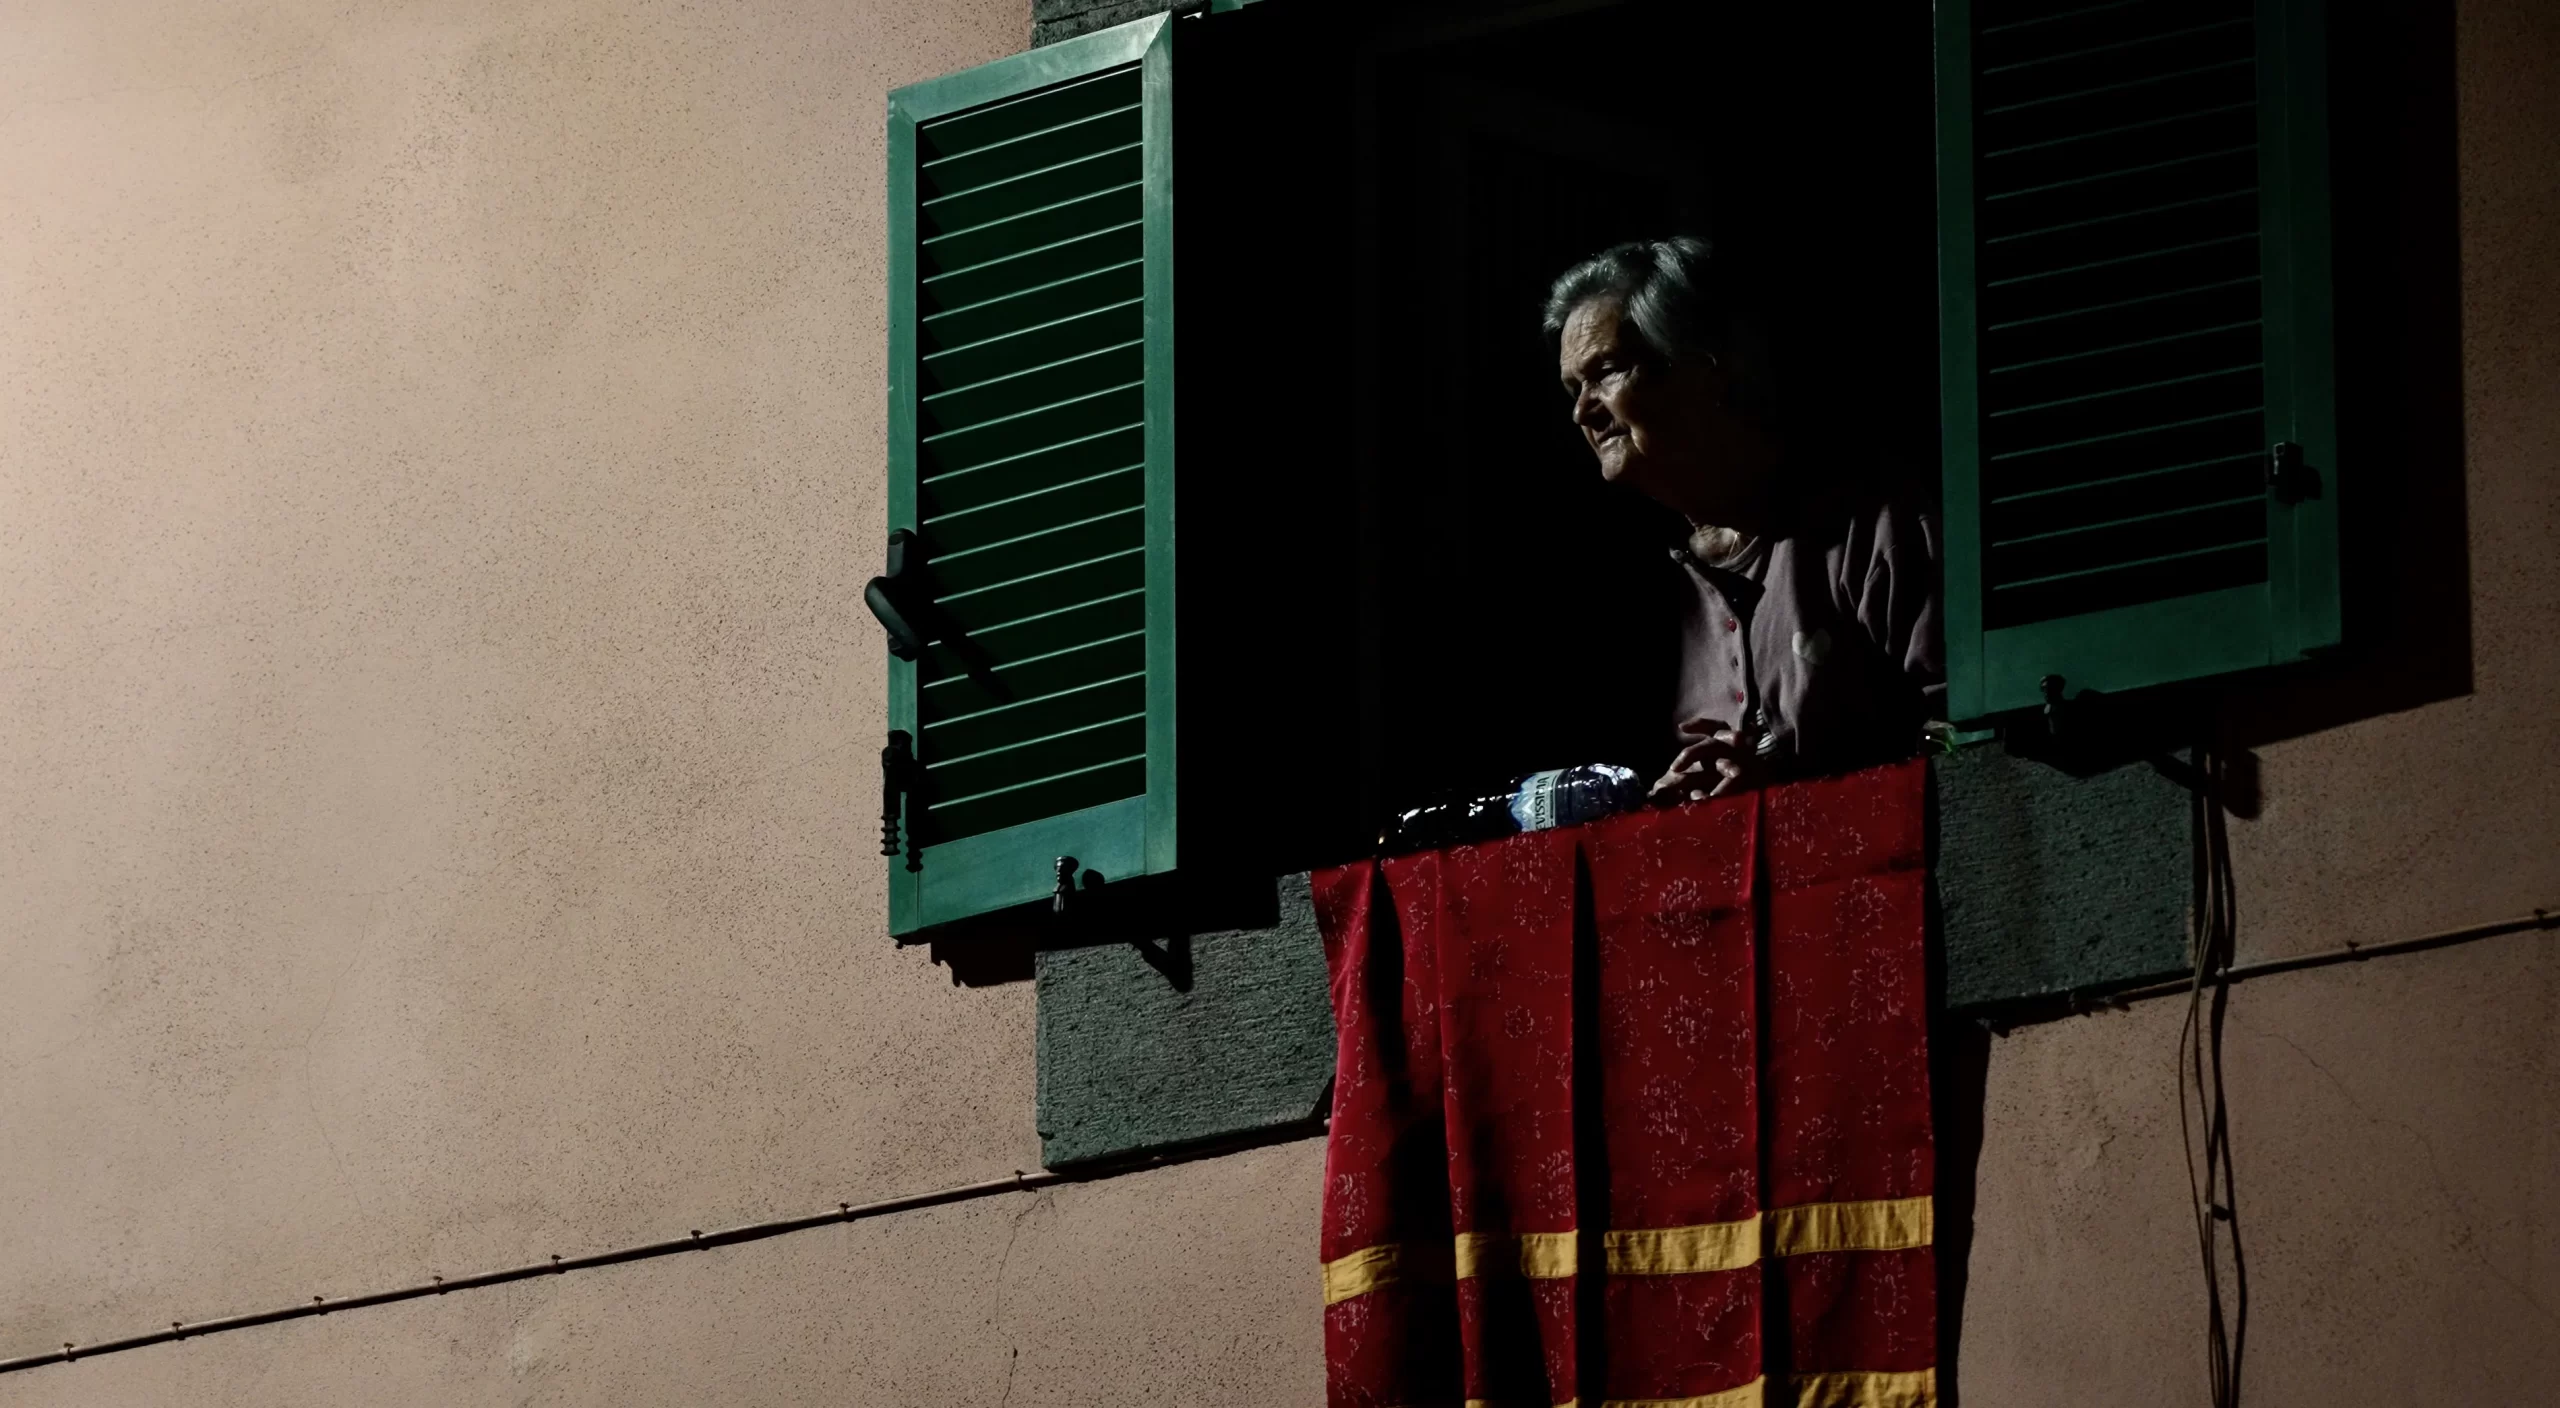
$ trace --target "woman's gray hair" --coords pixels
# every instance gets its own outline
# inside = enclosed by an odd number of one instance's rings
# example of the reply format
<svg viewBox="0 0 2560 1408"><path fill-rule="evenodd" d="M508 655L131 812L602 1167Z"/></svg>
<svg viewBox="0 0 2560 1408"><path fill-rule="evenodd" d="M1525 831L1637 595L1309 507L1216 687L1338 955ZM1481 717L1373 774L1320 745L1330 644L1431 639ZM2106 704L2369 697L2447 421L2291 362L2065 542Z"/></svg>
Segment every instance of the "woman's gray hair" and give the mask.
<svg viewBox="0 0 2560 1408"><path fill-rule="evenodd" d="M1779 404L1769 342L1762 324L1739 306L1713 259L1710 242L1691 235L1619 244L1579 262L1554 281L1544 309L1543 328L1551 349L1559 347L1566 323L1577 308L1600 299L1619 303L1625 320L1652 353L1672 365L1710 365L1723 371L1730 380L1735 406L1764 418L1775 418Z"/></svg>

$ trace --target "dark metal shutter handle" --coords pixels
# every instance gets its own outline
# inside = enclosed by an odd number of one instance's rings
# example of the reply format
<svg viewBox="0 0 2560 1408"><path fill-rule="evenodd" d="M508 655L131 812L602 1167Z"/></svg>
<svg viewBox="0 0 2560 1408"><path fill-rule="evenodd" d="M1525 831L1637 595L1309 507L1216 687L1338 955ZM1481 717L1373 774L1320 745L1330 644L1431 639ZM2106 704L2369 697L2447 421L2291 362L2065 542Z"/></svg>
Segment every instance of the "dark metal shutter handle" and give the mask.
<svg viewBox="0 0 2560 1408"><path fill-rule="evenodd" d="M922 552L913 532L900 528L889 535L886 573L869 581L863 594L866 605L888 634L891 653L901 660L913 661L921 656L926 646L924 634L910 618L916 614L910 596L922 569Z"/></svg>
<svg viewBox="0 0 2560 1408"><path fill-rule="evenodd" d="M2278 501L2290 505L2319 496L2319 474L2305 463L2303 446L2289 441L2272 444L2267 461L2267 485L2270 492Z"/></svg>

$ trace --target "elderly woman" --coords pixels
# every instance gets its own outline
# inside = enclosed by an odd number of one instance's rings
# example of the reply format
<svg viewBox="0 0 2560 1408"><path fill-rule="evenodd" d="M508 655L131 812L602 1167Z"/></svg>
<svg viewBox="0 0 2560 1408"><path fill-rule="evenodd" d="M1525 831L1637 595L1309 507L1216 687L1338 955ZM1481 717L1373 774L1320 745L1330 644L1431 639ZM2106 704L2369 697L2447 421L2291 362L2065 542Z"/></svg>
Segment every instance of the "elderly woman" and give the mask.
<svg viewBox="0 0 2560 1408"><path fill-rule="evenodd" d="M1705 241L1680 238L1614 246L1568 271L1553 284L1544 319L1574 415L1607 480L1629 486L1684 516L1692 530L1673 555L1683 570L1672 764L1653 787L1657 798L1706 797L1793 776L1852 768L1909 756L1942 696L1937 526L1931 518L1860 487L1852 468L1815 458L1780 424L1762 345L1725 295Z"/></svg>

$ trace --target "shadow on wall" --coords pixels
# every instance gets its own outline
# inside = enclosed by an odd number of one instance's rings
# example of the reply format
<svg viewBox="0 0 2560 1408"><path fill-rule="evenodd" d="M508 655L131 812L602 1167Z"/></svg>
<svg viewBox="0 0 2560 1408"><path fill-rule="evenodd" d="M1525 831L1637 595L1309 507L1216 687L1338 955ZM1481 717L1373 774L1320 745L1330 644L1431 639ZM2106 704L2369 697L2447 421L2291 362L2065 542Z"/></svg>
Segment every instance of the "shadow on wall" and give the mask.
<svg viewBox="0 0 2560 1408"><path fill-rule="evenodd" d="M2339 444L2351 476L2342 517L2348 644L2340 659L2231 696L2223 714L2228 744L2245 749L2466 695L2472 690L2472 644L2462 387L2454 23L2450 5L2331 6L2332 163Z"/></svg>

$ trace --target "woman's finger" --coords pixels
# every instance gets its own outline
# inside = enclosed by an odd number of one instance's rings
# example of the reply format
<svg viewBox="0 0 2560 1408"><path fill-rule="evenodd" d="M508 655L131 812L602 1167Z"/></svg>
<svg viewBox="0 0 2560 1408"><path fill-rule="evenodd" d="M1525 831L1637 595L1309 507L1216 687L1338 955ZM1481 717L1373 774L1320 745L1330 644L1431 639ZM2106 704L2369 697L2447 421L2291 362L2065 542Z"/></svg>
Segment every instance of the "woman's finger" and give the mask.
<svg viewBox="0 0 2560 1408"><path fill-rule="evenodd" d="M1729 737L1703 739L1682 748L1672 761L1669 770L1673 774L1691 771L1733 753L1737 746Z"/></svg>

